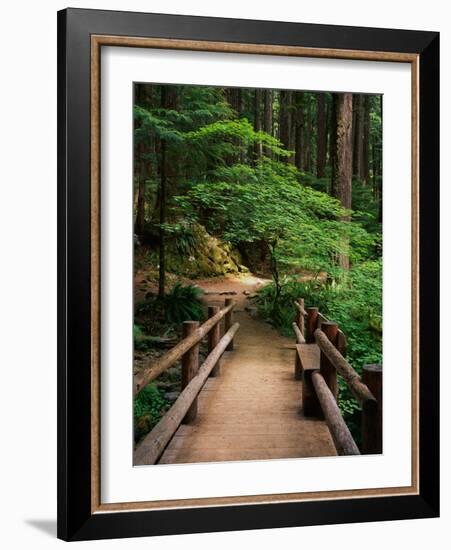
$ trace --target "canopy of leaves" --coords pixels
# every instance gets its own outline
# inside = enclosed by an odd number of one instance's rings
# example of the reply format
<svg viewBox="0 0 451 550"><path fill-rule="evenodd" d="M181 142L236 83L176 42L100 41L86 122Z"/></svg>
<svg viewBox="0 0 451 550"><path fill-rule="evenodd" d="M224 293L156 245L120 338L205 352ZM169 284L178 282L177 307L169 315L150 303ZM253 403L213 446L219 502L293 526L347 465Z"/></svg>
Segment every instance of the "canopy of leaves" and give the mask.
<svg viewBox="0 0 451 550"><path fill-rule="evenodd" d="M367 253L374 240L359 224L339 221L346 213L337 200L324 193L299 185L297 170L289 164L264 158L252 166L241 164L220 167L213 172L212 180L194 184L186 195L177 197L177 202L184 215L204 223L208 231L234 244L265 242L279 265L288 269L298 267L315 272L336 270L334 259L351 240L351 255L355 262Z"/></svg>

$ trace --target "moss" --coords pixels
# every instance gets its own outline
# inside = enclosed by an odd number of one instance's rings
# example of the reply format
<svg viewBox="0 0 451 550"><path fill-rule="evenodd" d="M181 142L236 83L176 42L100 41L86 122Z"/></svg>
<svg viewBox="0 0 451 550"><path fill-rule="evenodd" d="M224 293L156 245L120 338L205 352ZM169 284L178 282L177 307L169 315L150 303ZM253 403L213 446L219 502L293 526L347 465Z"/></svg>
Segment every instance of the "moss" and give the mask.
<svg viewBox="0 0 451 550"><path fill-rule="evenodd" d="M183 255L177 254L169 245L167 257L167 271L192 278L219 276L229 274L236 274L248 270L242 264L242 259L238 252L232 249L231 244L223 242L207 233L203 226L196 224L192 229L194 244L191 248L190 253Z"/></svg>
<svg viewBox="0 0 451 550"><path fill-rule="evenodd" d="M247 267L243 265L243 260L240 253L232 247L230 243L224 242L210 235L203 226L196 224L191 229L191 245L185 253L181 253L174 241L168 240L166 255L166 269L169 280L171 276L178 277L185 277L193 279L245 273L249 271ZM135 255L135 271L145 270L145 278L140 283L144 292L149 285L158 280L158 250L154 248L150 250L146 247L142 246L137 248Z"/></svg>

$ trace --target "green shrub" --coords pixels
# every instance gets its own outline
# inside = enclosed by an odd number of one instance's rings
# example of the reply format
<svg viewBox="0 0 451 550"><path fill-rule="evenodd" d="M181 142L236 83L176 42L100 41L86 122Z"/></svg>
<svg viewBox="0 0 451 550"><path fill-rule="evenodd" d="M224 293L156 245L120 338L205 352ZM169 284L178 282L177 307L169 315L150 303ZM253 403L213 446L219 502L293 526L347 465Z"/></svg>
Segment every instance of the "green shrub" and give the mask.
<svg viewBox="0 0 451 550"><path fill-rule="evenodd" d="M176 283L169 293L163 297L159 297L151 292L147 294L145 300L136 307L135 318L139 323L138 329L143 329L150 334L155 334L163 332L171 332L172 327L179 327L184 321L191 320L203 321L205 317L204 307L202 301L202 289L193 285L183 285L180 283ZM139 332L135 338L135 345L136 349L143 349L139 347L145 343L150 344L149 338L139 338Z"/></svg>
<svg viewBox="0 0 451 550"><path fill-rule="evenodd" d="M146 336L143 332L142 327L139 325L134 324L133 327L133 332L134 348L135 350L144 351L148 349L148 341Z"/></svg>
<svg viewBox="0 0 451 550"><path fill-rule="evenodd" d="M273 284L265 286L259 293L257 299L259 315L288 336L294 336L291 325L295 317L294 300L304 298L306 307L315 306L329 319L337 322L347 337L347 359L357 372L361 373L363 364L382 363L382 259L364 262L352 268L340 282L333 282L316 279L303 282L288 279L283 283L281 292L276 304L274 304L275 288ZM340 378L339 404L345 420L358 444L360 443L360 408L344 382Z"/></svg>
<svg viewBox="0 0 451 550"><path fill-rule="evenodd" d="M149 384L134 398L134 422L135 442L138 441L157 424L168 408L168 403L164 398L162 392L153 384Z"/></svg>
<svg viewBox="0 0 451 550"><path fill-rule="evenodd" d="M179 324L188 320L195 320L202 321L204 318L204 308L202 302L202 296L203 292L201 288L191 284L185 286L180 283L176 283L169 293L163 299L164 305L165 317L168 323Z"/></svg>

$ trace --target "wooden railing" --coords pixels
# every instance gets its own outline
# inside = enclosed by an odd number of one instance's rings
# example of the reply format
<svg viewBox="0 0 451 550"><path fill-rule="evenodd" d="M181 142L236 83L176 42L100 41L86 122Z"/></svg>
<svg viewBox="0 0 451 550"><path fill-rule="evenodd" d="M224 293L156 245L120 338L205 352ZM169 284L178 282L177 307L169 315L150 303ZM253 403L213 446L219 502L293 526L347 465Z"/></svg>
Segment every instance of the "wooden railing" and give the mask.
<svg viewBox="0 0 451 550"><path fill-rule="evenodd" d="M228 298L225 302L225 307L221 309L217 306L208 306L208 320L200 326L197 321L187 321L183 323L183 339L163 356L146 367L135 379L135 396L147 385L181 358L182 380L182 390L176 401L157 424L136 447L134 455L134 465L155 464L182 422L187 423L194 421L197 415L197 397L209 376L218 376L220 372L220 359L225 350L233 350L233 339L239 327L239 323L233 323L233 310L236 304L233 300ZM208 336L208 355L200 367L199 365L199 347L201 340ZM224 317L224 336L220 335L220 322Z"/></svg>
<svg viewBox="0 0 451 550"><path fill-rule="evenodd" d="M360 452L341 414L338 404L338 381L337 376L339 373L362 408L362 454L374 454L382 452L382 365L364 365L362 379L345 358L346 352L346 337L336 323L331 322L314 307L304 308L304 299L294 302L297 311L296 320L293 324L293 328L297 342L295 358L295 379L302 379L302 398L304 415L324 417L328 426L338 454L343 455L354 455ZM316 344L318 349L306 349L305 344Z"/></svg>

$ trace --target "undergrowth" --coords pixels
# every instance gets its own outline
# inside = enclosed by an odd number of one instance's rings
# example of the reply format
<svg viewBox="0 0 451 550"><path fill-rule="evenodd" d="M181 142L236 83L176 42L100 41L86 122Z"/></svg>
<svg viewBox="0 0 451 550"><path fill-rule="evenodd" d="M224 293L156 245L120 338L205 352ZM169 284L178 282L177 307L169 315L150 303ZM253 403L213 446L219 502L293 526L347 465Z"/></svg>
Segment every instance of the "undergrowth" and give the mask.
<svg viewBox="0 0 451 550"><path fill-rule="evenodd" d="M269 322L284 334L293 337L292 326L295 316L294 300L304 298L306 307L315 306L330 320L336 322L347 337L347 359L356 371L361 375L363 364L382 363L382 260L371 260L354 267L338 282L323 281L318 279L300 282L290 278L284 282L279 298L275 300L276 289L273 284L266 286L260 290L256 299L260 316ZM345 420L358 444L361 442L360 425L360 408L343 380L339 376L339 405Z"/></svg>
<svg viewBox="0 0 451 550"><path fill-rule="evenodd" d="M169 332L175 328L179 328L184 321L191 320L203 321L205 317L204 307L202 301L202 290L198 287L194 285L183 285L177 282L165 296L161 297L149 292L143 301L136 307L135 314L135 319L140 331L135 334L135 345L139 350L141 345L147 341L142 337L143 333L154 334L160 334L162 331Z"/></svg>
<svg viewBox="0 0 451 550"><path fill-rule="evenodd" d="M136 443L157 424L169 407L168 401L164 399L163 392L153 384L149 384L134 398L134 438Z"/></svg>

